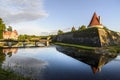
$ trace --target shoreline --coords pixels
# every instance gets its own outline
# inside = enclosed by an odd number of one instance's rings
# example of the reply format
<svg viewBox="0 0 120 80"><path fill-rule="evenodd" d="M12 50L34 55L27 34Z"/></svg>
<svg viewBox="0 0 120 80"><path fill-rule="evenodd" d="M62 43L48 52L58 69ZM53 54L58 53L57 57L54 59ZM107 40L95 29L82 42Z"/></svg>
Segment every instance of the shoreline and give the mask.
<svg viewBox="0 0 120 80"><path fill-rule="evenodd" d="M63 46L74 47L86 50L94 50L98 47L93 47L80 45L72 44L64 43L56 42L52 44Z"/></svg>
<svg viewBox="0 0 120 80"><path fill-rule="evenodd" d="M48 46L28 46L24 47L20 46L14 46L10 47L6 46L2 46L4 47L0 47L0 48L4 49L11 48L36 48L41 47L39 48L46 47Z"/></svg>
<svg viewBox="0 0 120 80"><path fill-rule="evenodd" d="M73 44L64 43L56 42L52 44L63 46L72 47L83 49L86 50L94 51L100 49L105 49L112 53L120 53L120 45L113 46L101 47L96 47L86 46Z"/></svg>

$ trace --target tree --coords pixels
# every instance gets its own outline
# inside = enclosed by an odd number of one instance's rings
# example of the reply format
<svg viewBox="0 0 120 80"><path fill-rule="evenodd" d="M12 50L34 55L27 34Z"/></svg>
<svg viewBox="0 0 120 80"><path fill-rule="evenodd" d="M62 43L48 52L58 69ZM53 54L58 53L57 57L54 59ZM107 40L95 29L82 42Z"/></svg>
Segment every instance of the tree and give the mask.
<svg viewBox="0 0 120 80"><path fill-rule="evenodd" d="M85 25L81 25L83 26L79 27L78 31L85 30L86 28L86 26Z"/></svg>
<svg viewBox="0 0 120 80"><path fill-rule="evenodd" d="M7 30L6 29L6 26L3 22L1 18L0 19L0 39L3 39L3 31Z"/></svg>
<svg viewBox="0 0 120 80"><path fill-rule="evenodd" d="M12 32L12 27L10 25L7 29L7 30Z"/></svg>
<svg viewBox="0 0 120 80"><path fill-rule="evenodd" d="M73 26L71 30L71 32L77 31L76 30L74 26Z"/></svg>
<svg viewBox="0 0 120 80"><path fill-rule="evenodd" d="M0 19L0 30L5 31L6 29L6 27L1 18Z"/></svg>
<svg viewBox="0 0 120 80"><path fill-rule="evenodd" d="M58 30L57 34L59 35L64 33L63 32L62 30Z"/></svg>
<svg viewBox="0 0 120 80"><path fill-rule="evenodd" d="M26 36L24 35L19 35L18 40L25 40L26 38Z"/></svg>

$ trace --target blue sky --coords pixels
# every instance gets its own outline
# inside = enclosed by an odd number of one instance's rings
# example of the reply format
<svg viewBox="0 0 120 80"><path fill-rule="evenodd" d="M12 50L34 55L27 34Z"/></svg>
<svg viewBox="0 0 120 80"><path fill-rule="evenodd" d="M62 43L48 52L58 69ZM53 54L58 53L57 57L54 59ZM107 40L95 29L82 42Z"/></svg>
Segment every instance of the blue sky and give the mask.
<svg viewBox="0 0 120 80"><path fill-rule="evenodd" d="M98 16L101 16L102 20L102 24L108 27L109 29L120 32L120 0L23 0L21 3L21 0L3 0L0 4L0 11L4 13L0 13L0 15L3 19L6 24L9 25L13 26L14 29L18 29L16 30L20 33L18 34L33 34L38 35L42 34L43 35L45 34L54 32L59 29L64 30L66 30L65 31L69 29L69 31L72 26L75 26L76 28L84 24L85 25L87 26L89 23L94 12L96 12Z"/></svg>

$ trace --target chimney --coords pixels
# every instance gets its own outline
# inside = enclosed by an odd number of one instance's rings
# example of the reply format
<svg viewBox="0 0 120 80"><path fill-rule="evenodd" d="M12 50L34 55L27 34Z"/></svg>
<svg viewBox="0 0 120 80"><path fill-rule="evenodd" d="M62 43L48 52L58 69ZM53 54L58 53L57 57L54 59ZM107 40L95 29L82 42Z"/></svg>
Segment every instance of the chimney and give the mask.
<svg viewBox="0 0 120 80"><path fill-rule="evenodd" d="M101 25L101 17L99 15L98 20L99 18L99 22Z"/></svg>

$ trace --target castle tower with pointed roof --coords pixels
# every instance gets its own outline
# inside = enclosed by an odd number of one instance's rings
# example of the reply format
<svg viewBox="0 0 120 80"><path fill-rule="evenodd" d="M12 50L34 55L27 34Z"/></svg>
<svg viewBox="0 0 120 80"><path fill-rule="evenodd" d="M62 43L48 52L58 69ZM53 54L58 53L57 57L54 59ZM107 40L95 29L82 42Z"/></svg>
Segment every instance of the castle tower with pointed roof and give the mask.
<svg viewBox="0 0 120 80"><path fill-rule="evenodd" d="M100 16L98 17L95 11L93 15L93 16L88 26L89 27L96 27L103 28L103 24L102 26L100 19Z"/></svg>

